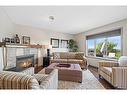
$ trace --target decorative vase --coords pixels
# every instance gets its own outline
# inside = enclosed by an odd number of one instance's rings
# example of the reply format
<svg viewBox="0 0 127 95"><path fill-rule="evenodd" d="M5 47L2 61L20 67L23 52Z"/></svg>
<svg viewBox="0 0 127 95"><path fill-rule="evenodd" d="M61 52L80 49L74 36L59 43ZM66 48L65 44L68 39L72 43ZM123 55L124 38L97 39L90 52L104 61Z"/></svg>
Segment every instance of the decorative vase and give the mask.
<svg viewBox="0 0 127 95"><path fill-rule="evenodd" d="M15 43L20 43L20 38L19 40L18 34L16 34L15 39Z"/></svg>

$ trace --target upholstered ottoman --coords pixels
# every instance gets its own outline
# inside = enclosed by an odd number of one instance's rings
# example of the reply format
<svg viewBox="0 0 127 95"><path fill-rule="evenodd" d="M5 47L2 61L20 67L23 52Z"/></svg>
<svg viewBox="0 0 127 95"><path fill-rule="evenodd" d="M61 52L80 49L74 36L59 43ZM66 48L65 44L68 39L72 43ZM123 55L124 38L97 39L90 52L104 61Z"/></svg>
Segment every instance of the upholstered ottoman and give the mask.
<svg viewBox="0 0 127 95"><path fill-rule="evenodd" d="M54 69L58 69L58 79L61 80L72 81L76 82L80 82L81 84L82 80L82 70L79 64L67 64L63 63L65 64L55 63L50 64L49 66L45 68L45 73L48 74Z"/></svg>

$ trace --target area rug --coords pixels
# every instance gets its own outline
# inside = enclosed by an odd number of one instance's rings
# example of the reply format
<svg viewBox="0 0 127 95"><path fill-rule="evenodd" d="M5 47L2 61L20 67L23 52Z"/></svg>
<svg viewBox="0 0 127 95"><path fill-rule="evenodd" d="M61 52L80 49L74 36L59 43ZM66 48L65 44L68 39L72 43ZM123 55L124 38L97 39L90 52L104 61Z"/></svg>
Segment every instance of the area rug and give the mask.
<svg viewBox="0 0 127 95"><path fill-rule="evenodd" d="M72 89L78 89L76 90L80 89L78 90L85 89L105 89L103 86L95 77L89 70L84 70L83 73L83 82L81 83L74 82L68 81L63 81L59 80L58 85L58 89L69 89L67 90ZM44 75L45 69L42 70L38 73L43 73Z"/></svg>

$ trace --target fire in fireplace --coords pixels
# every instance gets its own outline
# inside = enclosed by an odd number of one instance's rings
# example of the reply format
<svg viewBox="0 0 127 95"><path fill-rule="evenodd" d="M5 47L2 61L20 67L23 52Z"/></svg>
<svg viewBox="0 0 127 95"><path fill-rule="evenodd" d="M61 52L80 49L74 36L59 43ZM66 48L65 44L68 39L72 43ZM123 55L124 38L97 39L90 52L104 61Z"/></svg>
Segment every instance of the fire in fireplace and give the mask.
<svg viewBox="0 0 127 95"><path fill-rule="evenodd" d="M27 55L19 56L16 57L16 68L20 70L23 70L30 67L34 67L35 62L34 61L34 55L32 53L31 55Z"/></svg>
<svg viewBox="0 0 127 95"><path fill-rule="evenodd" d="M27 68L32 66L32 60L30 58L29 60L25 60L17 64L17 67L23 68Z"/></svg>

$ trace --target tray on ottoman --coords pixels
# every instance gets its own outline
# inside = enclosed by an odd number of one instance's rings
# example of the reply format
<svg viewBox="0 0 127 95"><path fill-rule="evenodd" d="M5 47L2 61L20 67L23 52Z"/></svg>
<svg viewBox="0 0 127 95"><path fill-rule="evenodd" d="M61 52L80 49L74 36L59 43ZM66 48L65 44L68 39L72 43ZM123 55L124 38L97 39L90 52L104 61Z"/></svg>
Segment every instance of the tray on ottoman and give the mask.
<svg viewBox="0 0 127 95"><path fill-rule="evenodd" d="M68 64L64 63L66 64L61 63L63 64L57 63L53 63L49 65L49 66L45 68L45 73L48 74L54 69L58 69L58 79L61 80L71 81L80 82L81 84L82 80L82 70L79 64Z"/></svg>
<svg viewBox="0 0 127 95"><path fill-rule="evenodd" d="M58 67L64 67L68 68L72 65L68 64L61 63L56 65Z"/></svg>

